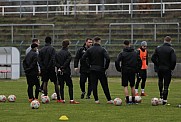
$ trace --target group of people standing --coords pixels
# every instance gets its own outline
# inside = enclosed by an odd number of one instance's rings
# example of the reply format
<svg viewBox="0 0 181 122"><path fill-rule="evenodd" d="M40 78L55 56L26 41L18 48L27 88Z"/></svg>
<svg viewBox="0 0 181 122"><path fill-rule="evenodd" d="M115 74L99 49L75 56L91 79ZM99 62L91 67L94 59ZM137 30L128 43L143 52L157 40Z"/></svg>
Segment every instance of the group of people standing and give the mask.
<svg viewBox="0 0 181 122"><path fill-rule="evenodd" d="M31 50L27 51L27 55L23 61L23 65L25 72L27 80L29 101L36 99L38 99L39 89L43 90L45 96L47 96L47 88L49 80L54 83L55 89L56 94L57 92L57 102L65 103L64 94L64 86L65 82L68 87L69 94L70 98L70 103L75 104L79 104L79 102L75 101L73 97L73 85L71 76L71 72L70 63L72 58L71 54L68 50L69 45L70 41L66 39L62 41L62 47L60 51L56 52L51 43L51 38L46 36L45 41L45 46L38 51L39 41L38 39L33 39L31 47ZM74 61L74 68L75 72L79 71L80 75L80 79L81 99L84 99L85 95L86 95L86 99L90 99L91 92L93 92L95 103L99 104L98 91L97 92L98 80L99 80L107 100L108 105L113 103L110 93L108 85L108 81L106 71L109 67L110 62L110 58L106 49L101 46L101 38L95 37L94 39L88 38L85 40L85 44L77 50L76 55ZM122 86L124 87L124 91L127 104L135 104L135 96L138 96L138 89L140 81L142 80L141 87L141 92L140 96L146 96L145 90L145 85L147 77L148 59L147 42L145 41L141 42L141 46L136 50L131 46L130 42L126 40L124 43L125 46L116 59L115 63L116 71L121 72L122 80ZM171 79L172 73L175 67L176 63L176 56L174 50L171 46L171 37L167 36L164 39L164 44L156 48L154 53L151 59L153 62L157 71L159 80L158 82L160 93L160 98L163 99L163 106L167 103L168 90ZM130 83L132 99L132 101L129 100L128 83ZM88 79L88 84L87 95L85 88L85 84ZM34 84L36 86L35 97L33 95L33 88ZM40 85L39 76L41 76L42 84L40 88ZM137 75L137 80L135 85L135 78ZM80 61L80 69L78 67Z"/></svg>

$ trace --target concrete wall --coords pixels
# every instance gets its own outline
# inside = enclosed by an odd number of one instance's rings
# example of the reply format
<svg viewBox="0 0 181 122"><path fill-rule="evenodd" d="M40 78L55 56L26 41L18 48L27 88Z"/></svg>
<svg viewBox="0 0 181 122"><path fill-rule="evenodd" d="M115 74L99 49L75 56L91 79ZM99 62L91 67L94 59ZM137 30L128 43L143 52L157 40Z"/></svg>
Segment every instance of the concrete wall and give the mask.
<svg viewBox="0 0 181 122"><path fill-rule="evenodd" d="M114 62L111 62L108 70L107 71L107 75L110 76L120 76L121 73L116 71L115 67ZM154 67L153 63L149 63L148 69L147 72L148 77L156 77L157 75L154 71ZM173 72L173 77L181 77L181 63L177 63L175 70ZM73 67L74 66L72 61L71 65L72 73L73 76L78 76L79 74L80 73L75 73Z"/></svg>

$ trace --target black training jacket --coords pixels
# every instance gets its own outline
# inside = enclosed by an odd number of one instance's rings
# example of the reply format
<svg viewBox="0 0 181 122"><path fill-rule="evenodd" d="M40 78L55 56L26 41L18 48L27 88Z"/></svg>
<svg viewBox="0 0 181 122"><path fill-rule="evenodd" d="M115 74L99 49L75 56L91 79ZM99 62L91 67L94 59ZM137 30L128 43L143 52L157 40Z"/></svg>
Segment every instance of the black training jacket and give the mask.
<svg viewBox="0 0 181 122"><path fill-rule="evenodd" d="M155 50L155 51L151 58L152 61L158 69L174 70L174 69L176 65L176 55L174 50L169 43L165 43L161 46L158 46Z"/></svg>
<svg viewBox="0 0 181 122"><path fill-rule="evenodd" d="M141 64L142 66L141 62L142 64L139 54L131 47L125 47L123 50L118 56L115 62L115 66L117 71L122 72L129 71L127 70L131 71L130 70L134 72L137 72L140 68L141 70ZM120 67L120 63L121 61L121 65Z"/></svg>
<svg viewBox="0 0 181 122"><path fill-rule="evenodd" d="M82 72L87 73L89 73L90 69L89 71L90 66L88 62L88 60L87 58L84 62L82 59L83 54L86 52L87 48L85 46L84 44L84 46L78 49L76 53L76 55L74 61L74 68L78 68L79 60L80 62L80 73L84 73Z"/></svg>
<svg viewBox="0 0 181 122"><path fill-rule="evenodd" d="M37 55L36 51L32 50L30 50L30 52L26 55L24 60L23 61L23 67L26 75L38 75L38 63L37 65L38 59L38 53Z"/></svg>
<svg viewBox="0 0 181 122"><path fill-rule="evenodd" d="M110 63L110 59L108 54L105 48L104 48L99 44L96 43L86 51L82 58L83 62L84 61L88 58L90 66L90 70L105 72L106 69L108 69Z"/></svg>
<svg viewBox="0 0 181 122"><path fill-rule="evenodd" d="M51 44L45 44L45 46L44 47L40 49L39 54L39 60L38 60L41 70L46 71L50 70L54 70L55 68L55 56L56 52L54 48L54 47L51 46Z"/></svg>
<svg viewBox="0 0 181 122"><path fill-rule="evenodd" d="M57 51L55 58L55 63L58 70L60 68L61 69L63 73L71 75L69 74L71 74L70 63L72 58L71 54L68 50L68 48L62 48L58 53Z"/></svg>

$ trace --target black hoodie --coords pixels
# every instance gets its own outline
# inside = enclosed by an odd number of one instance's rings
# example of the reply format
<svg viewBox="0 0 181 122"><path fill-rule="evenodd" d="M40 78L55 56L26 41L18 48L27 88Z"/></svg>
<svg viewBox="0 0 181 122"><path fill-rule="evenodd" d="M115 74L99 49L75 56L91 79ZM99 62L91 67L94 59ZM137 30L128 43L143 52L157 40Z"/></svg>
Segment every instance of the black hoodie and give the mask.
<svg viewBox="0 0 181 122"><path fill-rule="evenodd" d="M137 72L141 67L141 61L140 57L136 51L131 47L125 47L123 50L118 56L115 62L115 66L117 70L117 71L121 72L121 71L123 72L128 71L132 70L130 71ZM121 65L120 67L120 63L121 61Z"/></svg>

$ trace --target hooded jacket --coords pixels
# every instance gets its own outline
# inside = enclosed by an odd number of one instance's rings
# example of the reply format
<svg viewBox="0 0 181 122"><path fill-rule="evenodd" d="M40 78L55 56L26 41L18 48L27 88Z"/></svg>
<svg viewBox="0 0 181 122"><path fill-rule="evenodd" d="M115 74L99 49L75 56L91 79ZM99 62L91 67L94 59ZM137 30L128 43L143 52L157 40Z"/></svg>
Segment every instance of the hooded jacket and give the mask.
<svg viewBox="0 0 181 122"><path fill-rule="evenodd" d="M123 50L118 56L115 62L115 66L117 70L117 71L121 72L132 71L136 73L138 70L139 69L141 69L141 60L139 54L131 47L125 47ZM120 63L121 61L121 65L120 67Z"/></svg>

